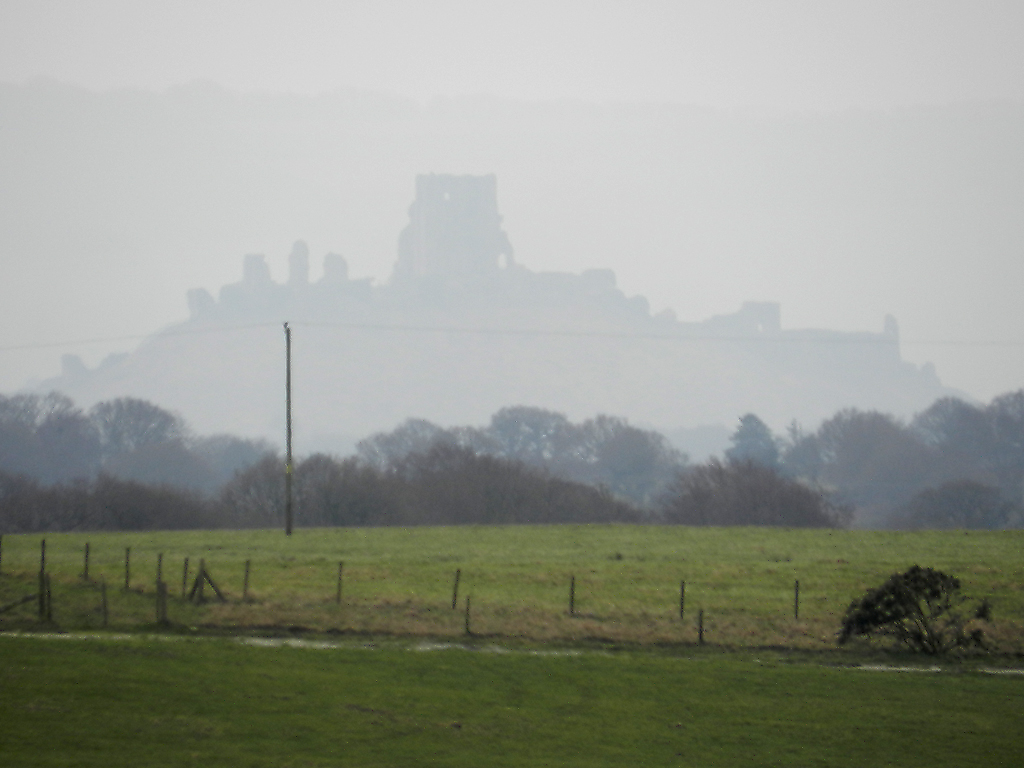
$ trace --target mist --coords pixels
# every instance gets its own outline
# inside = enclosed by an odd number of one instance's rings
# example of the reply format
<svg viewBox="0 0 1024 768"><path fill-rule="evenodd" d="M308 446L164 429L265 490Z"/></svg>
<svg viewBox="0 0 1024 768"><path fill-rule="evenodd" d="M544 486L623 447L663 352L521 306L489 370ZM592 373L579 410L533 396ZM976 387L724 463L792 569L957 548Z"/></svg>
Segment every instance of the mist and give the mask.
<svg viewBox="0 0 1024 768"><path fill-rule="evenodd" d="M121 3L50 4L44 12L18 2L4 6L0 60L0 258L0 389L44 388L61 374L60 357L72 353L91 371L114 353L145 352L147 336L191 322L186 294L201 287L213 298L238 281L245 254L263 254L273 282L289 282L288 258L297 239L309 244L311 282L321 281L324 254L343 256L350 279L380 290L389 285L418 175L495 175L499 213L517 265L535 274L611 270L623 300L646 301L650 314L692 324L734 314L747 302L779 303L781 329L881 335L889 314L898 322L898 360L938 379L913 396L867 396L854 385L816 400L797 387L792 401L755 397L747 382L728 403L666 412L640 392L606 400L607 411L666 429L732 423L741 414L756 409L778 429L793 417L811 423L841 407L880 407L906 417L948 390L982 401L1020 386L1024 376L1020 347L1024 182L1021 13L1015 4L835 4L681 4L538 9L444 4L428 14L413 4L311 4L294 13L275 3L166 6L149 12ZM416 415L450 424L478 422L511 401L455 395L465 408L391 412L352 425L353 439ZM220 431L227 408L211 394L186 403L180 386L159 403L179 410L203 432ZM528 393L536 406L565 409L576 419L595 415L573 400ZM254 418L241 433L277 437L279 416ZM158 391L130 392L73 390L84 405L122 393L156 398ZM266 362L279 370L279 330L269 329ZM254 385L239 360L240 392Z"/></svg>

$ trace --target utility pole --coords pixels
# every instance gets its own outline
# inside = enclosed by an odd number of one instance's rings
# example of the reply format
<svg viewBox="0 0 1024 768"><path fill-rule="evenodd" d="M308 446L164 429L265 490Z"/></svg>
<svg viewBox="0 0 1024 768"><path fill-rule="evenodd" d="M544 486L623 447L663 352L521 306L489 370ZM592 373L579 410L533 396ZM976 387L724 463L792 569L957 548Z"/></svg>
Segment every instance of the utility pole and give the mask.
<svg viewBox="0 0 1024 768"><path fill-rule="evenodd" d="M293 524L293 507L292 492L293 470L292 441L291 396L291 334L289 326L285 321L284 327L286 346L286 454L285 477L285 532L287 536L291 536Z"/></svg>

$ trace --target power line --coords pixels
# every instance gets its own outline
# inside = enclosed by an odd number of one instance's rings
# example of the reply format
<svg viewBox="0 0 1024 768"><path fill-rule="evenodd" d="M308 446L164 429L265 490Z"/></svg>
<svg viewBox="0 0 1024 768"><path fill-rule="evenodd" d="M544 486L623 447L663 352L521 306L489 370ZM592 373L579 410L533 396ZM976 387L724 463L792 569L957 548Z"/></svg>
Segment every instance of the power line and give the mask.
<svg viewBox="0 0 1024 768"><path fill-rule="evenodd" d="M278 322L268 322L235 326L179 329L160 331L148 334L140 334L67 340L63 341L45 342L0 346L0 352L29 350L62 347L75 347L93 344L148 340L166 336L183 336L214 333L218 333L268 327L278 327Z"/></svg>
<svg viewBox="0 0 1024 768"><path fill-rule="evenodd" d="M289 324L302 327L390 333L442 333L480 336L594 338L701 343L830 344L896 344L900 347L923 346L1013 348L1024 347L1024 339L892 339L881 334L852 331L783 331L776 334L733 334L657 333L641 331L480 327L449 325L428 325L297 321ZM86 345L148 340L166 337L224 333L261 328L279 328L279 322L263 322L240 325L194 328L182 328L149 333L0 346L0 352L23 351L62 347L71 348Z"/></svg>

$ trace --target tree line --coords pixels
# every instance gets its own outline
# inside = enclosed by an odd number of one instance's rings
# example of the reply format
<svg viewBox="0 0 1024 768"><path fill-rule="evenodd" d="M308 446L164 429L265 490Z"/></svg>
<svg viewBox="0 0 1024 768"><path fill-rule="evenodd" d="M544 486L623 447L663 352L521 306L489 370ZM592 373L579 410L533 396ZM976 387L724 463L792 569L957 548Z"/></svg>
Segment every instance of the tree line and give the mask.
<svg viewBox="0 0 1024 768"><path fill-rule="evenodd" d="M274 450L267 441L242 439L231 435L195 436L181 417L144 400L126 397L98 403L86 412L65 395L53 392L44 395L26 394L0 397L0 473L27 478L43 486L93 481L100 476L212 494L233 477L236 471L252 464Z"/></svg>
<svg viewBox="0 0 1024 768"><path fill-rule="evenodd" d="M501 409L485 427L444 428L418 419L361 441L354 456L310 455L297 463L293 479L297 526L338 526L636 522L701 525L865 526L903 528L1000 528L1021 526L1024 479L1024 389L980 406L945 397L906 423L875 411L842 410L810 433L795 424L780 438L753 413L742 416L725 455L694 466L659 433L631 426L626 420L602 415L576 424L560 413L524 406ZM125 398L101 403L85 413L60 394L0 397L0 531L244 527L281 525L284 505L283 458L266 443L227 436L195 437L177 416L144 401Z"/></svg>
<svg viewBox="0 0 1024 768"><path fill-rule="evenodd" d="M409 454L387 469L371 466L356 457L340 459L318 453L296 463L293 487L296 524L301 527L641 522L640 510L600 488L565 480L523 463L475 453L463 447L438 442L423 451ZM0 472L0 526L4 532L216 528L264 528L282 525L285 488L283 459L271 454L236 474L215 496L164 485L145 484L100 474L95 480L44 485L30 478Z"/></svg>
<svg viewBox="0 0 1024 768"><path fill-rule="evenodd" d="M986 405L974 404L952 397L942 398L906 422L876 411L842 410L809 433L793 423L784 437L777 436L753 413L742 417L726 457L728 461L746 460L765 466L829 495L836 504L855 511L855 524L865 527L910 529L933 528L1003 529L1024 526L1024 389L999 396Z"/></svg>

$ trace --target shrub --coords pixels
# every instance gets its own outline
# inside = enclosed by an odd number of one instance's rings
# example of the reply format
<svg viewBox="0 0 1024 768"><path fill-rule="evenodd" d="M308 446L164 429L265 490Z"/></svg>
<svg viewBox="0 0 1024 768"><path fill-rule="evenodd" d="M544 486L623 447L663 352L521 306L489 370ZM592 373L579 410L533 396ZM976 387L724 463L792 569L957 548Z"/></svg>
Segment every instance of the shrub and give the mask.
<svg viewBox="0 0 1024 768"><path fill-rule="evenodd" d="M970 618L965 620L962 610L970 599L960 594L960 580L940 571L915 565L903 573L895 573L882 585L869 591L859 600L853 601L847 609L838 639L841 645L853 637L891 637L900 645L917 652L940 654L955 649L983 646L983 633L980 628L966 629L970 620L989 620L991 608L986 600L981 601Z"/></svg>
<svg viewBox="0 0 1024 768"><path fill-rule="evenodd" d="M776 469L751 461L723 463L713 459L705 464L681 471L662 500L661 512L665 521L672 524L725 526L740 525L804 527L842 527L848 522L849 510L835 504L821 491L781 475Z"/></svg>
<svg viewBox="0 0 1024 768"><path fill-rule="evenodd" d="M903 509L904 523L913 529L1001 529L1009 527L1015 522L1019 511L1018 507L1004 498L999 488L967 479L945 483L936 488L928 488L917 494Z"/></svg>

